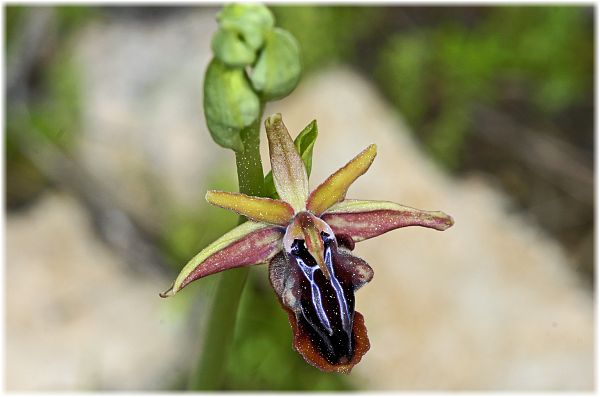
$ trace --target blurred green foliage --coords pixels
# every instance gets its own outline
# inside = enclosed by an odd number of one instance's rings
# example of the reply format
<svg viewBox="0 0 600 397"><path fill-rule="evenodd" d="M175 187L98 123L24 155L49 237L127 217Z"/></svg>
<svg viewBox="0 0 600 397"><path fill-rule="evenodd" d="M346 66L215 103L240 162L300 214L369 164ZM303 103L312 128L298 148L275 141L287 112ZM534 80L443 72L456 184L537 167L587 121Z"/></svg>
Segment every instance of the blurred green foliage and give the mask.
<svg viewBox="0 0 600 397"><path fill-rule="evenodd" d="M425 134L426 142L434 157L450 168L459 168L463 148L471 125L469 115L475 102L493 104L502 98L505 87L515 83L529 88L530 99L542 112L553 113L562 110L574 102L583 99L593 83L593 45L583 9L570 7L499 7L490 11L481 23L472 28L453 23L446 23L436 28L396 34L390 37L380 52L376 76L382 88L399 108L416 131Z"/></svg>
<svg viewBox="0 0 600 397"><path fill-rule="evenodd" d="M93 7L64 6L52 8L50 29L52 38L49 42L51 47L44 50L45 57L35 67L33 74L36 79L32 82L18 82L17 100L8 97L5 142L7 173L7 199L9 205L18 205L33 197L43 189L47 182L45 178L21 151L22 145L26 145L31 141L50 142L65 150L69 150L80 124L80 73L71 58L70 39L78 27L94 16L98 15L97 9ZM7 6L6 11L6 45L7 63L11 62L13 57L20 56L29 49L18 47L24 45L23 37L28 22L37 8L21 6Z"/></svg>
<svg viewBox="0 0 600 397"><path fill-rule="evenodd" d="M509 89L521 89L524 97L539 111L548 115L557 113L579 101L590 100L593 84L593 29L592 8L563 6L531 7L476 7L474 20L464 21L465 8L439 7L427 9L422 12L410 8L304 7L276 7L274 12L281 24L295 34L299 40L309 71L337 62L347 62L359 66L369 75L374 76L379 87L390 99L437 160L450 169L459 169L470 129L473 106L478 103L493 104L511 95ZM423 20L414 23L416 14Z"/></svg>
<svg viewBox="0 0 600 397"><path fill-rule="evenodd" d="M41 93L31 100L26 108L19 104L9 104L7 118L7 134L9 161L19 146L13 140L18 138L17 134L27 134L28 139L42 139L47 140L64 149L68 149L79 127L80 113L79 70L75 67L68 54L63 52L57 55L44 71L40 89Z"/></svg>
<svg viewBox="0 0 600 397"><path fill-rule="evenodd" d="M48 76L44 78L44 86L45 95L35 102L30 109L29 118L33 133L40 133L57 145L65 148L71 145L80 127L81 108L80 78L80 72L73 62L68 51L56 54L56 58L47 69Z"/></svg>
<svg viewBox="0 0 600 397"><path fill-rule="evenodd" d="M373 32L378 20L381 16L380 9L368 7L332 6L279 6L271 7L279 25L290 31L298 41L300 45L304 69L307 73L329 66L333 64L351 59L357 55L357 44L360 39Z"/></svg>
<svg viewBox="0 0 600 397"><path fill-rule="evenodd" d="M161 249L171 261L174 271L178 272L194 253L198 252L222 235L233 228L236 224L238 217L235 213L210 205L206 201L198 202L197 207L192 211L178 207L166 208L166 223L161 233ZM237 187L235 176L231 174L230 168L215 168L208 178L204 183L212 189L227 191L235 191Z"/></svg>
<svg viewBox="0 0 600 397"><path fill-rule="evenodd" d="M14 42L14 32L22 23L23 15L27 12L27 7L23 6L7 6L5 9L5 32L6 48L9 52Z"/></svg>

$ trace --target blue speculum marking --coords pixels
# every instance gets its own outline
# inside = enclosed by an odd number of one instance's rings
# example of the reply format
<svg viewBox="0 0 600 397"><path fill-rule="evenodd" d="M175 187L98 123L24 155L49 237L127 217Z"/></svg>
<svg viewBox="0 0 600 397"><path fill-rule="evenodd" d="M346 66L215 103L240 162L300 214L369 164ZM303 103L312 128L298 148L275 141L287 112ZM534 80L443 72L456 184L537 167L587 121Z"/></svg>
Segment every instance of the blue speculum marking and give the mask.
<svg viewBox="0 0 600 397"><path fill-rule="evenodd" d="M312 295L312 302L319 319L321 323L328 332L329 336L333 334L333 330L332 329L326 313L323 307L320 290L314 279L314 272L319 269L319 265L312 266L312 267L305 264L301 258L297 258L297 262L305 277L310 282Z"/></svg>
<svg viewBox="0 0 600 397"><path fill-rule="evenodd" d="M327 360L333 363L344 362L352 358L354 350L352 340L353 317L354 311L354 288L340 264L336 264L335 237L322 233L324 244L324 258L327 270L329 274L329 279L325 277L316 260L310 254L306 248L303 240L295 240L290 253L300 272L300 303L301 311L298 319L310 335L316 346ZM341 276L338 271L342 271Z"/></svg>
<svg viewBox="0 0 600 397"><path fill-rule="evenodd" d="M335 274L333 267L332 259L331 246L326 244L325 253L325 261L328 271L330 275L330 280L333 287L335 291L337 299L339 303L340 313L342 324L345 331L350 334L352 329L351 321L351 317L348 308L348 304L344 295L343 289L338 280Z"/></svg>

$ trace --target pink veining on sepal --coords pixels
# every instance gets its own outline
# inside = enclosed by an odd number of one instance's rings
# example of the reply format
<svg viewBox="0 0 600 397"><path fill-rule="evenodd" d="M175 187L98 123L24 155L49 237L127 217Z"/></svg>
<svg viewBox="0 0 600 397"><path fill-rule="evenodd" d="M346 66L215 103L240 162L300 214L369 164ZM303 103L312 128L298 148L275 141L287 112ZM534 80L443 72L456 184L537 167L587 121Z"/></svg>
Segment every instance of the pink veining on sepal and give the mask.
<svg viewBox="0 0 600 397"><path fill-rule="evenodd" d="M377 201L347 200L330 208L321 218L333 229L334 233L348 235L356 242L368 239L398 228L413 226L419 226L442 231L450 227L454 224L452 217L440 211L424 211L389 202Z"/></svg>
<svg viewBox="0 0 600 397"><path fill-rule="evenodd" d="M266 228L250 234L208 257L206 260L186 277L181 284L180 289L196 279L203 277L228 269L267 262L276 254L281 251L281 239L283 234L280 228Z"/></svg>
<svg viewBox="0 0 600 397"><path fill-rule="evenodd" d="M159 295L164 298L173 295L193 281L212 274L233 268L268 262L272 257L282 250L282 238L286 229L279 227L250 221L236 227L208 246L188 262L171 287Z"/></svg>

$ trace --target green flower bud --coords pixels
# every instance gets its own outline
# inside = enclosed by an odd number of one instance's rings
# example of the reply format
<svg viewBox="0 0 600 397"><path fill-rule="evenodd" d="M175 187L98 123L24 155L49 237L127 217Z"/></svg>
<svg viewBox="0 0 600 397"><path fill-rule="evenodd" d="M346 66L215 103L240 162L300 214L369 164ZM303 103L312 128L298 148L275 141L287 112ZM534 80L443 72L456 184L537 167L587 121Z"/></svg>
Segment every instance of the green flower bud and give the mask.
<svg viewBox="0 0 600 397"><path fill-rule="evenodd" d="M247 45L256 50L262 47L266 35L274 26L274 18L271 12L266 6L257 4L247 4L231 4L224 7L217 17L220 27L238 33Z"/></svg>
<svg viewBox="0 0 600 397"><path fill-rule="evenodd" d="M256 51L240 38L236 32L220 28L214 36L211 43L211 47L216 58L229 66L234 66L241 67L252 64L256 57Z"/></svg>
<svg viewBox="0 0 600 397"><path fill-rule="evenodd" d="M243 69L229 67L217 59L213 59L206 70L204 85L204 110L208 128L215 142L221 146L238 151L243 151L243 146L240 135L241 131L257 120L260 115L260 100L248 82Z"/></svg>
<svg viewBox="0 0 600 397"><path fill-rule="evenodd" d="M255 90L260 92L264 100L272 100L284 97L290 93L296 86L299 82L301 71L300 51L297 42L291 34L283 29L275 28L267 35L265 44L251 73L250 79Z"/></svg>

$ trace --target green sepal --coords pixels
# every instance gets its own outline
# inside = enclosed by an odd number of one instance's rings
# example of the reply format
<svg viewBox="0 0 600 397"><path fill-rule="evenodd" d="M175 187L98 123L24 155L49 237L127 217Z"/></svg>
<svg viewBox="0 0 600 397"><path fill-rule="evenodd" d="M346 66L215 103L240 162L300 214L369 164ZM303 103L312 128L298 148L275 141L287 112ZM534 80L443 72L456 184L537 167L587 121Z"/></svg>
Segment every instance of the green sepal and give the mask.
<svg viewBox="0 0 600 397"><path fill-rule="evenodd" d="M229 67L217 59L213 59L210 63L205 74L204 89L204 111L207 125L213 139L218 144L223 147L232 149L240 152L244 150L240 135L241 131L257 120L260 114L260 100L251 87L242 68L235 68Z"/></svg>
<svg viewBox="0 0 600 397"><path fill-rule="evenodd" d="M318 129L316 120L313 120L304 128L294 140L294 144L300 155L307 171L307 176L310 176L312 165L313 148L318 135ZM272 172L270 171L265 177L264 185L265 187L266 196L275 199L280 199L275 188Z"/></svg>
<svg viewBox="0 0 600 397"><path fill-rule="evenodd" d="M266 35L274 26L275 21L272 13L266 6L258 4L229 4L224 7L222 11L218 14L217 19L222 28L239 33L247 44L256 51L262 47Z"/></svg>
<svg viewBox="0 0 600 397"><path fill-rule="evenodd" d="M256 56L256 51L240 38L236 32L231 30L220 28L213 37L211 45L215 57L227 65L241 67L254 63Z"/></svg>
<svg viewBox="0 0 600 397"><path fill-rule="evenodd" d="M259 54L258 58L250 75L250 79L255 90L260 92L263 100L275 100L286 96L295 88L299 81L302 67L301 68L300 51L299 46L292 34L282 29L275 28L267 35L264 47Z"/></svg>

